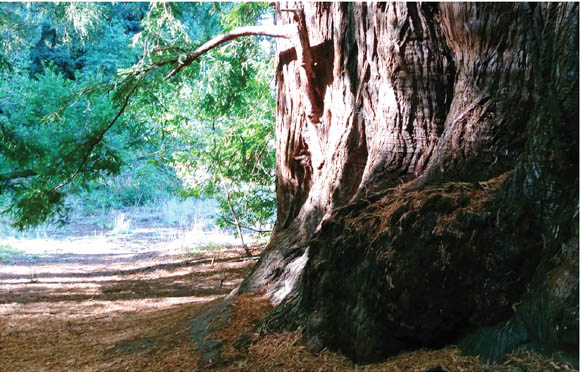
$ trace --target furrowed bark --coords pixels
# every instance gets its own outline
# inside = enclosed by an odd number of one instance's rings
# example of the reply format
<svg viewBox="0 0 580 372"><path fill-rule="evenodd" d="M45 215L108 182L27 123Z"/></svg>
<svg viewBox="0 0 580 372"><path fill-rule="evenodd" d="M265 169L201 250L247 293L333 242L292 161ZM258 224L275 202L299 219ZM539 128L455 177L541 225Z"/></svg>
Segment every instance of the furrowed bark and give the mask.
<svg viewBox="0 0 580 372"><path fill-rule="evenodd" d="M391 3L304 3L305 29L300 36L309 42L314 75L304 75L304 57L290 40L277 39L277 178L278 216L273 236L252 274L241 284L240 292L266 289L277 306L265 323L267 328L302 327L309 350L336 349L361 363L381 359L403 350L457 343L488 360L500 359L516 347L538 350L577 350L578 228L578 4ZM277 4L277 19L285 25L300 22L289 9L301 9L291 2ZM312 101L321 115L312 115Z"/></svg>

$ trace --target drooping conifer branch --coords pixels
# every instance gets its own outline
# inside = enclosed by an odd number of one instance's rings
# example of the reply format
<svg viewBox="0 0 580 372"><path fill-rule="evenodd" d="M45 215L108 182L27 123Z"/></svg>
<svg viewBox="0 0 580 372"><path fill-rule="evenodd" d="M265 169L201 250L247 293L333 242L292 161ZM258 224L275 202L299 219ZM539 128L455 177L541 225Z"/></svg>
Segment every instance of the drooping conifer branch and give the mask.
<svg viewBox="0 0 580 372"><path fill-rule="evenodd" d="M144 74L162 66L176 64L174 68L165 78L165 81L176 74L183 68L190 65L202 55L215 48L227 42L243 36L263 36L272 37L295 38L299 30L295 25L287 25L283 26L250 26L237 28L227 33L216 36L202 45L193 52L177 58L161 61L137 73ZM116 115L94 140L90 141L88 148L81 161L80 165L76 170L67 180L55 187L55 191L69 184L83 169L86 165L91 154L94 149L102 140L107 132L116 122L125 110L132 96L138 87L138 83L128 92L120 109Z"/></svg>
<svg viewBox="0 0 580 372"><path fill-rule="evenodd" d="M140 81L136 82L132 89L127 94L118 112L114 118L107 124L107 126L100 131L97 137L96 137L88 143L88 148L82 159L80 164L74 173L66 180L62 183L55 187L54 190L57 190L69 184L73 181L76 176L81 172L86 165L91 154L94 149L103 139L105 135L113 126L120 117L124 112L127 107L132 96L138 88Z"/></svg>
<svg viewBox="0 0 580 372"><path fill-rule="evenodd" d="M284 26L250 26L237 28L227 33L216 36L202 45L193 52L188 54L182 59L176 59L169 61L165 61L164 64L170 64L177 63L177 66L167 75L165 79L169 79L176 74L183 68L190 65L202 55L207 52L227 42L243 36L257 36L278 37L289 38L297 32L295 26L291 25Z"/></svg>

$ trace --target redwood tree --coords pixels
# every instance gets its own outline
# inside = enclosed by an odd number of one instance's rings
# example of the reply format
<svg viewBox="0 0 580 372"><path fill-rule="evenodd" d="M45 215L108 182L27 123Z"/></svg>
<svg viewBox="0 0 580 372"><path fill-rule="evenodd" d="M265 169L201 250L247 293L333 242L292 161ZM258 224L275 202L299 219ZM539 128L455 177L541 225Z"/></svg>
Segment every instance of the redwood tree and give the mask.
<svg viewBox="0 0 580 372"><path fill-rule="evenodd" d="M276 307L263 324L271 328L303 328L306 346L313 352L329 346L360 362L377 360L406 349L457 344L488 359L497 359L518 347L539 351L567 350L577 355L578 337L578 4L472 3L276 3L277 25L296 25L297 36L277 39L277 180L278 216L272 238L252 274L244 282L237 292L266 290Z"/></svg>
<svg viewBox="0 0 580 372"><path fill-rule="evenodd" d="M565 351L578 356L578 3L287 3L275 3L277 27L241 27L211 40L191 53L180 53L134 67L114 93L122 98L119 112L88 143L79 164L63 183L51 190L53 197L87 167L90 155L124 111L139 85L151 71L170 66L169 79L211 49L240 36L259 35L277 37L277 154L276 185L278 205L277 221L270 241L255 268L235 293L265 291L276 306L262 324L263 329L302 328L307 347L314 352L326 347L341 351L358 362L374 361L408 349L456 344L487 359L499 359L515 348L546 352ZM208 310L195 319L192 333L211 355L218 344L204 339L213 314ZM0 182L37 175L33 170L21 170L0 175ZM213 309L221 313L228 300ZM157 51L174 51L174 45Z"/></svg>

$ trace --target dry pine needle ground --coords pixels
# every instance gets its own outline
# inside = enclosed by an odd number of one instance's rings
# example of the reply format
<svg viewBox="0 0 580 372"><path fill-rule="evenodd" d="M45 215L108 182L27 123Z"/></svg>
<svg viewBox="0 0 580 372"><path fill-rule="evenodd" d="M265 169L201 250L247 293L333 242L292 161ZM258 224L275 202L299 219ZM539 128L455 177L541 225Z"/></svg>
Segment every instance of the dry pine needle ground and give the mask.
<svg viewBox="0 0 580 372"><path fill-rule="evenodd" d="M70 266L57 275L55 266L38 267L38 281L32 282L18 274L0 273L0 371L185 371L204 370L201 358L190 338L189 331L192 318L207 307L219 302L248 274L256 260L244 260L242 249L231 248L194 258L173 256L151 258L147 261L124 262L117 269L113 262L99 268L81 264ZM327 351L317 354L310 354L302 344L300 332L287 332L259 337L254 328L272 307L261 295L242 295L233 300L229 322L210 336L222 341L223 362L216 371L421 371L434 366L442 366L453 372L503 371L573 371L570 366L531 354L514 354L503 364L490 367L483 364L476 357L464 356L455 348L416 351L399 355L383 363L357 367L339 354ZM247 335L248 343L242 350L237 344L242 335ZM260 249L256 248L253 253L259 255Z"/></svg>

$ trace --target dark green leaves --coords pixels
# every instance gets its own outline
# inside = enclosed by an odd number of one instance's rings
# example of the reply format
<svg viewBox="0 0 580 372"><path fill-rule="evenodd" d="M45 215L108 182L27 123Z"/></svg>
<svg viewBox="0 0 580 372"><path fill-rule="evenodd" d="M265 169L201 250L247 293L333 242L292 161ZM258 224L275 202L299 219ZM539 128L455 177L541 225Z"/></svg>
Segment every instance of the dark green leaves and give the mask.
<svg viewBox="0 0 580 372"><path fill-rule="evenodd" d="M62 202L65 196L62 192L51 189L46 189L39 187L32 187L21 193L17 193L12 200L8 211L12 216L14 220L14 227L22 230L29 227L37 226L52 218L58 213L63 211L63 206Z"/></svg>

